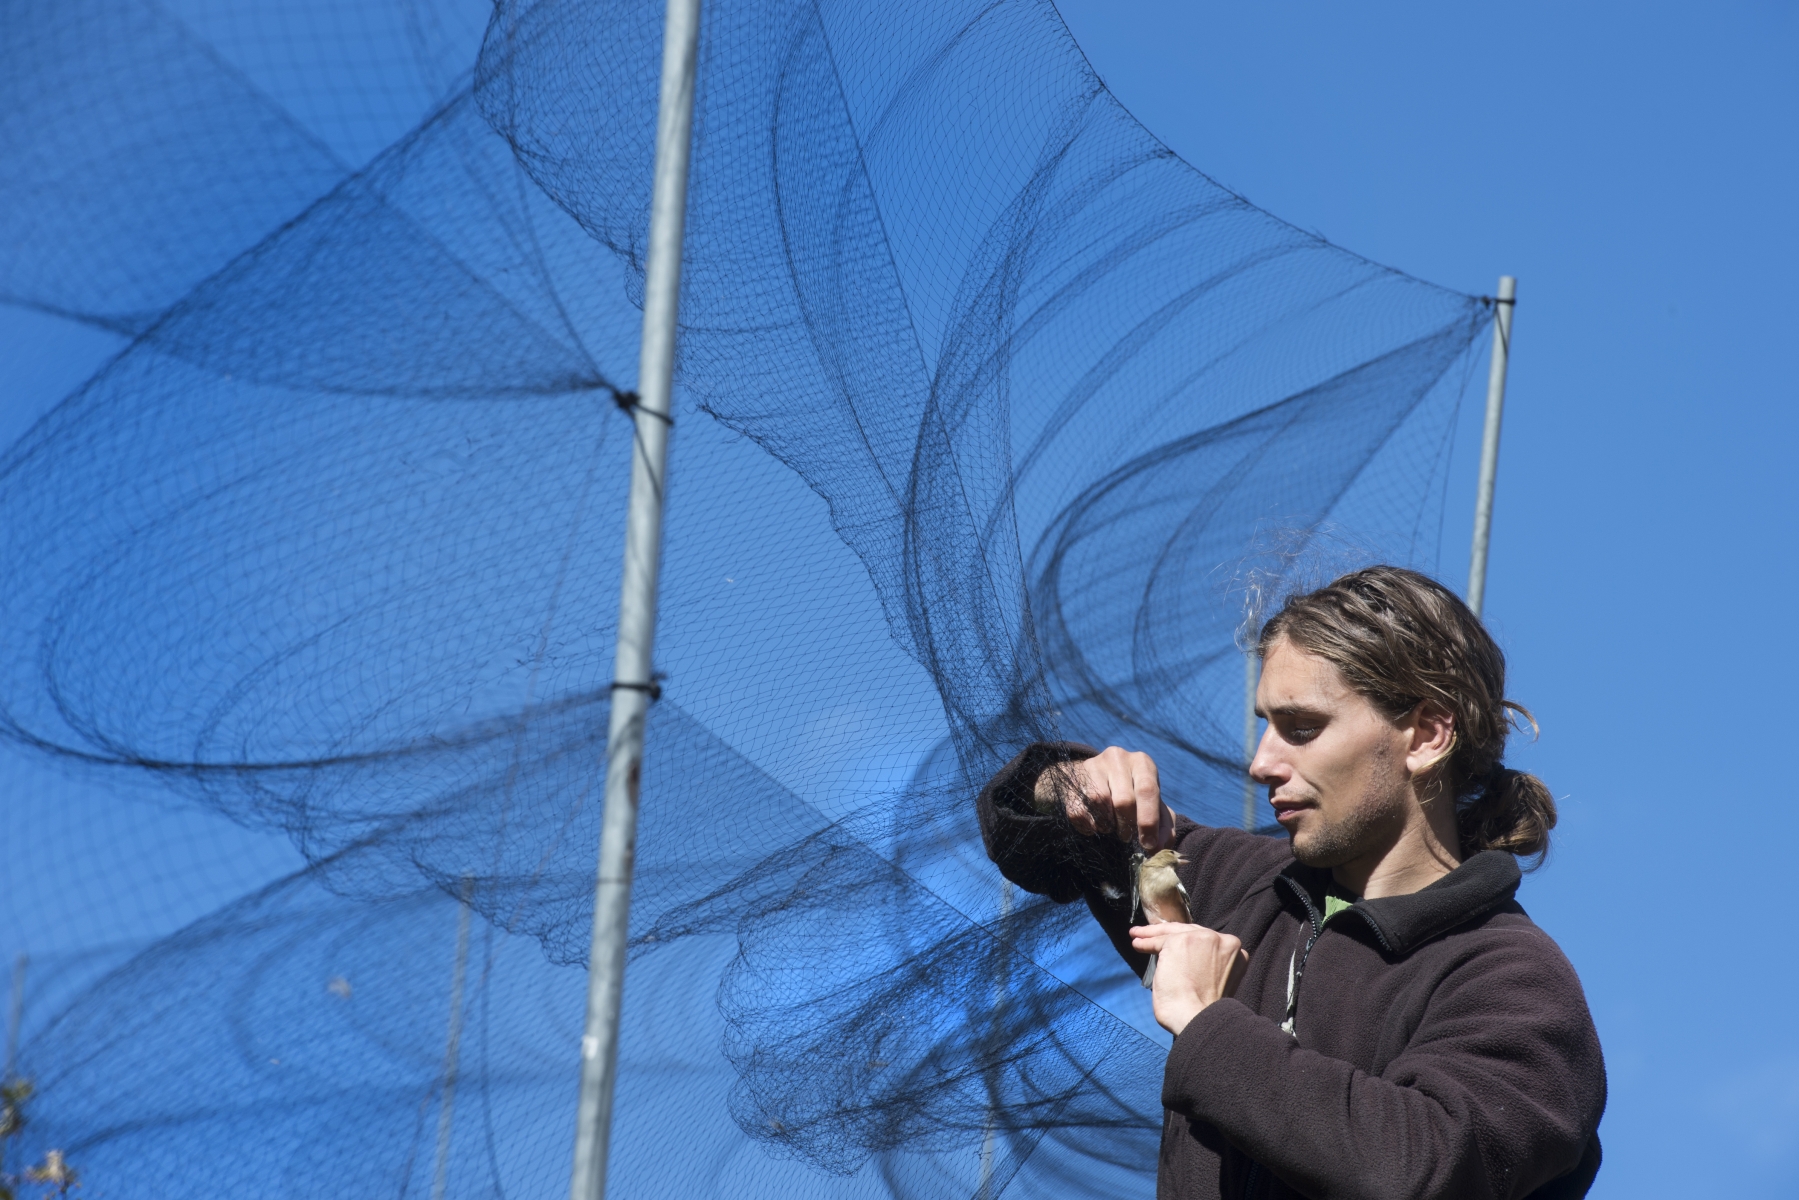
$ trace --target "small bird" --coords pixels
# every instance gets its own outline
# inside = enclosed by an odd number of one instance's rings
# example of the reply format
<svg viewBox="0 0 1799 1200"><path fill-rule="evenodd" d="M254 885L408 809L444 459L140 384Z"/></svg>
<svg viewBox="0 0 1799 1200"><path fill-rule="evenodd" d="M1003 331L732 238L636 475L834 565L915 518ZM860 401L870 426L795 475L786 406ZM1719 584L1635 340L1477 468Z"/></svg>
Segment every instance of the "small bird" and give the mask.
<svg viewBox="0 0 1799 1200"><path fill-rule="evenodd" d="M1176 867L1188 862L1175 850L1165 849L1140 860L1136 867L1135 884L1137 903L1148 923L1191 923L1191 918L1187 893L1176 872ZM1152 987L1158 957L1152 953L1142 977L1142 985L1146 988Z"/></svg>
<svg viewBox="0 0 1799 1200"><path fill-rule="evenodd" d="M1140 905L1150 923L1191 923L1187 892L1174 869L1188 861L1175 850L1164 849L1146 858L1138 868L1137 887Z"/></svg>

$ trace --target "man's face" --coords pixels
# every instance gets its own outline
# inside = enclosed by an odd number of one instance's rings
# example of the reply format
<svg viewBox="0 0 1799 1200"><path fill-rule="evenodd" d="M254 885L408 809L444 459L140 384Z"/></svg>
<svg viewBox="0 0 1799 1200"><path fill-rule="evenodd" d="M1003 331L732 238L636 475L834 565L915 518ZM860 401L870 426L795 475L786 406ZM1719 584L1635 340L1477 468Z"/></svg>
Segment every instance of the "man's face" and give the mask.
<svg viewBox="0 0 1799 1200"><path fill-rule="evenodd" d="M1277 820L1289 834L1295 858L1310 867L1334 868L1386 850L1399 837L1413 802L1407 760L1412 738L1408 722L1388 719L1371 702L1349 688L1334 664L1297 649L1282 637L1273 644L1265 660L1256 696L1256 712L1269 722L1250 768L1251 778L1268 787Z"/></svg>

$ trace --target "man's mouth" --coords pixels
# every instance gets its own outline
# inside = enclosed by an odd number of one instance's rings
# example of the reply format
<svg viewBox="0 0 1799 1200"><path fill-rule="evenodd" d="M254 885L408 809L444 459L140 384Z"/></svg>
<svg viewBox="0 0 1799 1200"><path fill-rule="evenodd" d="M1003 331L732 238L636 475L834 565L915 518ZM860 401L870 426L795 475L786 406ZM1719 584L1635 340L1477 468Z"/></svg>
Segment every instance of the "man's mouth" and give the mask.
<svg viewBox="0 0 1799 1200"><path fill-rule="evenodd" d="M1301 813L1313 807L1311 803L1306 801L1277 799L1271 802L1275 812L1276 821L1284 826L1289 825L1298 818Z"/></svg>

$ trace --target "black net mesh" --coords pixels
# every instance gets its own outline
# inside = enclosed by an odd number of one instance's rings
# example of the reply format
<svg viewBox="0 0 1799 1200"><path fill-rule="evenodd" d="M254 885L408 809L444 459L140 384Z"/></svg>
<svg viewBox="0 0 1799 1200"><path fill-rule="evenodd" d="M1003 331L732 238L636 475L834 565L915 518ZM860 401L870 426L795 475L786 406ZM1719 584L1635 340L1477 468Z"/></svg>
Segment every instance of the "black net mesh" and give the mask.
<svg viewBox="0 0 1799 1200"><path fill-rule="evenodd" d="M658 658L668 682L649 724L612 1186L620 1197L1148 1194L1160 1125L1161 1039L1087 914L1015 892L986 864L970 801L981 780L1032 739L1121 740L1155 754L1176 808L1211 824L1244 820L1243 591L1276 586L1321 530L1388 561L1434 567L1454 413L1488 305L1370 263L1265 214L1172 155L1105 91L1047 2L710 0L704 16ZM0 459L0 731L136 805L150 779L168 803L288 837L306 865L166 937L93 959L32 1010L17 1068L37 1086L10 1163L62 1149L93 1196L556 1196L566 1189L631 424L613 402L634 378L662 15L654 2L414 3L403 0L33 0L8 6L0 67L0 298L118 332L122 351Z"/></svg>

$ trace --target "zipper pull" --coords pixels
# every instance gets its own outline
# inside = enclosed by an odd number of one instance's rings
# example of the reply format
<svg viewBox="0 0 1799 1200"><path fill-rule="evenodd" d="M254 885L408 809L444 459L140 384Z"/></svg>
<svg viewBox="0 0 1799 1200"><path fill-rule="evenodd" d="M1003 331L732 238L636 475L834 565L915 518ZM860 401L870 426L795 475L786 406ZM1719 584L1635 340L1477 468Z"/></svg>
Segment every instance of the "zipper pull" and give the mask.
<svg viewBox="0 0 1799 1200"><path fill-rule="evenodd" d="M1296 998L1297 949L1290 957L1287 987L1286 1016L1280 1027L1285 1032L1296 1039L1296 1022L1295 1018Z"/></svg>

